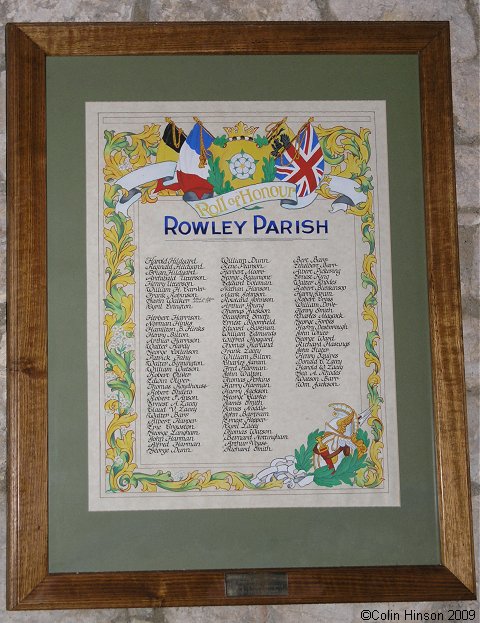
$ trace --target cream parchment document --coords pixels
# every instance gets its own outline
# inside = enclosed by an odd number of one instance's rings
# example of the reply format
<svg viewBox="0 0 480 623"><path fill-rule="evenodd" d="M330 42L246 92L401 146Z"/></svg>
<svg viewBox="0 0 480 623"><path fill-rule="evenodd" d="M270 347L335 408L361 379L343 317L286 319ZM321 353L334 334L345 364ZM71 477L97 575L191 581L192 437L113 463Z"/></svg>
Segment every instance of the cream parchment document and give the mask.
<svg viewBox="0 0 480 623"><path fill-rule="evenodd" d="M94 102L86 104L87 194L89 510L117 510L326 506L395 506L400 505L394 357L394 336L391 275L386 114L384 101L254 102Z"/></svg>

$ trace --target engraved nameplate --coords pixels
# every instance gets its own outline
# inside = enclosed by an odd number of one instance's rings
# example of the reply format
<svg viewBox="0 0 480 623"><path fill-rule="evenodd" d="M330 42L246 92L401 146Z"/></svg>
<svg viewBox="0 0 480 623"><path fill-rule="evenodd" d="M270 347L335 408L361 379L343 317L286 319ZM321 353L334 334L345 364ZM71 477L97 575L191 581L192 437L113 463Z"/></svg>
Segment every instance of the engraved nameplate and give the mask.
<svg viewBox="0 0 480 623"><path fill-rule="evenodd" d="M288 574L284 572L254 572L252 573L229 573L225 574L225 592L227 597L269 596L288 596Z"/></svg>

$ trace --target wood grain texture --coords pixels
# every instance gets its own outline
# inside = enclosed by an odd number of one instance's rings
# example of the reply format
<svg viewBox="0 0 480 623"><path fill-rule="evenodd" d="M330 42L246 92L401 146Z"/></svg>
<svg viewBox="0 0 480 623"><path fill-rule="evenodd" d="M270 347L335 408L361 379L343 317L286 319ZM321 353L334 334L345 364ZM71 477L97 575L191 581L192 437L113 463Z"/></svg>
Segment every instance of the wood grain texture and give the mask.
<svg viewBox="0 0 480 623"><path fill-rule="evenodd" d="M18 24L19 28L39 47L49 56L104 55L209 54L238 54L367 53L415 53L424 48L441 29L441 22L374 22L370 23L340 22L270 22L217 22L211 23L197 22L172 22L160 24L122 24L116 23L52 24Z"/></svg>
<svg viewBox="0 0 480 623"><path fill-rule="evenodd" d="M454 160L453 113L451 86L449 32L446 26L422 52L420 57L425 203L429 297L436 451L437 455L438 506L440 518L442 562L467 586L475 592L475 580L466 413L466 395L464 370L461 296L459 266ZM441 149L438 141L441 136Z"/></svg>
<svg viewBox="0 0 480 623"><path fill-rule="evenodd" d="M473 598L475 589L466 432L457 233L454 188L451 88L449 70L448 23L392 23L250 23L222 23L212 24L7 24L8 152L8 307L9 441L8 608L17 609L175 606L282 603L451 600ZM431 567L380 567L289 570L289 597L225 598L224 571L48 574L47 447L47 354L45 116L45 56L104 55L185 54L237 54L408 53L419 54L422 106L429 289L442 565ZM438 136L442 137L442 149L438 149Z"/></svg>
<svg viewBox="0 0 480 623"><path fill-rule="evenodd" d="M225 576L223 571L206 571L118 573L62 574L48 576L21 605L21 609L80 608L102 607L107 608L183 606L307 603L330 603L378 601L423 601L428 599L447 600L468 599L472 597L470 591L443 566L407 566L403 567L383 567L282 569L288 573L288 596L225 598Z"/></svg>
<svg viewBox="0 0 480 623"><path fill-rule="evenodd" d="M7 120L8 161L7 165L8 247L8 305L7 312L8 426L9 478L8 571L9 578L7 602L11 606L22 601L45 576L48 569L47 558L47 340L46 239L46 219L45 86L44 53L19 30L10 26L7 30L8 61L7 70L7 98L9 102Z"/></svg>

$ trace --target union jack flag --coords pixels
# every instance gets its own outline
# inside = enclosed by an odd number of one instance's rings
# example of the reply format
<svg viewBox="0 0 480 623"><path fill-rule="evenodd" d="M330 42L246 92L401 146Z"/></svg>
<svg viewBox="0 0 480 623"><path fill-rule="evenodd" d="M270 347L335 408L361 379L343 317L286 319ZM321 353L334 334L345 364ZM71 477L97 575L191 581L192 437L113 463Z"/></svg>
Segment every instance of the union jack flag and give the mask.
<svg viewBox="0 0 480 623"><path fill-rule="evenodd" d="M322 150L316 134L311 124L309 122L300 133L299 138L290 145L275 162L276 166L276 178L283 181L292 183L296 185L298 197L303 197L314 192L318 186L321 179L324 173L324 159Z"/></svg>

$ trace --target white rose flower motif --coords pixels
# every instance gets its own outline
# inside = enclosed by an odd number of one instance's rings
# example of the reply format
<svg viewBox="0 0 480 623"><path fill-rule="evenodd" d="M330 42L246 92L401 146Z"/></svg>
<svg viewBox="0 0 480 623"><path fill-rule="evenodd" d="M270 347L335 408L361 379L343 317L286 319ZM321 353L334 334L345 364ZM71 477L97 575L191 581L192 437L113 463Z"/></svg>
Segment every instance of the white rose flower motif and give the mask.
<svg viewBox="0 0 480 623"><path fill-rule="evenodd" d="M241 152L236 154L228 161L230 170L234 178L244 180L252 177L255 172L257 163L252 156L246 153L242 150Z"/></svg>

